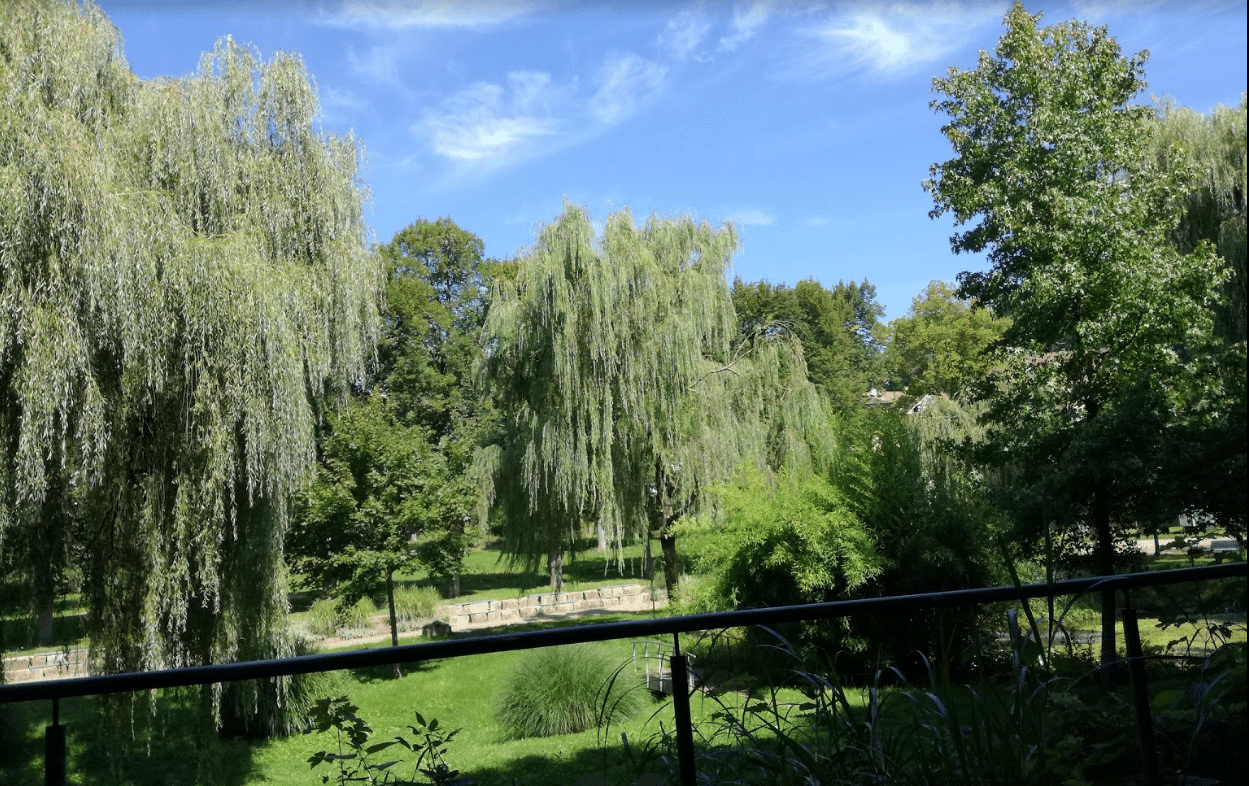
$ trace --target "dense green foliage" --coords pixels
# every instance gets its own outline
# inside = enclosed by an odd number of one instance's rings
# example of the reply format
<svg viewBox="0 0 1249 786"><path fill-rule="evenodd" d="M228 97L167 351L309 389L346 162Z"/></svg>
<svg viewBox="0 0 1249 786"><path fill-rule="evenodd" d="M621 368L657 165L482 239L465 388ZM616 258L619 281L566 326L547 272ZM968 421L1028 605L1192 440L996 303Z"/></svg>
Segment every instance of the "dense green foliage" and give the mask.
<svg viewBox="0 0 1249 786"><path fill-rule="evenodd" d="M599 521L619 545L625 535L643 534L660 539L669 591L678 583L673 523L699 506L708 487L728 478L741 463L809 471L828 447L823 440L824 406L807 377L800 350L784 336L741 339L724 275L736 241L731 226L718 229L687 219L652 218L638 228L627 210L609 216L597 242L587 213L569 205L562 216L541 231L535 249L519 262L517 279L497 283L485 331L492 346L483 371L499 403L502 422L497 442L482 457L504 513L508 551L531 564L547 555L555 587L564 548L586 519Z"/></svg>
<svg viewBox="0 0 1249 786"><path fill-rule="evenodd" d="M581 644L530 650L517 655L511 669L504 674L496 690L495 710L500 723L510 738L516 739L578 733L610 723L618 724L636 714L647 701L648 695L641 687L630 664L619 664L601 645Z"/></svg>
<svg viewBox="0 0 1249 786"><path fill-rule="evenodd" d="M985 375L989 368L988 349L1001 337L1010 324L1009 319L999 318L987 309L979 308L957 296L953 287L943 281L931 281L923 292L915 297L907 315L890 322L890 341L886 351L885 364L894 386L906 388L912 397L921 397L926 394L942 394L952 396L969 391L970 384Z"/></svg>
<svg viewBox="0 0 1249 786"><path fill-rule="evenodd" d="M311 585L337 598L342 609L374 593L378 583L384 583L392 627L392 639L397 643L394 573L424 567L441 576L458 570L463 552L462 539L469 495L464 478L450 476L445 457L433 448L423 428L398 424L388 401L376 395L355 398L341 415L330 416L315 481L309 484L300 513L287 536L287 552L294 572L304 576Z"/></svg>
<svg viewBox="0 0 1249 786"><path fill-rule="evenodd" d="M1105 29L1069 21L1044 29L1018 3L1005 19L1007 29L993 54L983 53L975 70L951 69L947 77L934 80L935 109L951 117L943 129L957 156L934 167L925 187L934 198L933 218L951 212L957 224L974 224L951 239L955 251L988 252L989 272L960 274L960 294L1013 319L996 360L1000 368L983 389L988 430L980 458L990 465L1008 463L1015 469L1012 502L1026 534L1051 524L1089 528L1095 535L1094 570L1114 573L1113 525L1129 525L1139 509L1182 509L1187 500L1159 497L1158 458L1166 453L1173 424L1198 425L1225 402L1219 368L1231 354L1215 337L1212 316L1225 276L1216 256L1206 244L1184 254L1169 241L1179 215L1186 180L1177 170L1161 171L1150 163L1151 109L1127 104L1143 89L1144 54L1126 59ZM1103 657L1113 659L1113 593L1105 593Z"/></svg>
<svg viewBox="0 0 1249 786"><path fill-rule="evenodd" d="M385 327L379 347L379 378L385 387L401 422L420 425L428 430L435 444L464 441L473 428L472 420L480 408L472 387L472 370L481 353L480 333L485 318L488 273L499 264L485 262L481 239L446 218L435 221L419 220L399 231L381 251L389 267L385 298ZM464 453L460 446L453 453Z"/></svg>
<svg viewBox="0 0 1249 786"><path fill-rule="evenodd" d="M1216 249L1227 271L1222 301L1216 305L1216 326L1225 339L1233 343L1246 341L1246 196L1249 191L1249 168L1247 164L1246 98L1243 93L1238 108L1219 106L1206 116L1166 100L1160 105L1150 153L1162 169L1176 171L1189 178L1181 219L1171 233L1171 241L1182 254L1196 250L1204 240Z"/></svg>
<svg viewBox="0 0 1249 786"><path fill-rule="evenodd" d="M840 281L831 291L813 279L803 280L793 287L763 281L747 284L736 278L732 290L733 304L745 338L760 332L790 331L800 340L807 365L808 377L837 409L844 410L859 406L865 391L883 381L880 357L882 347L878 320L884 309L876 302L875 287L865 280L858 284Z"/></svg>
<svg viewBox="0 0 1249 786"><path fill-rule="evenodd" d="M833 477L876 546L881 567L878 575L856 593L863 596L889 596L999 585L1006 579L994 542L1004 523L1000 512L989 502L985 479L955 447L967 440L976 441L983 435L973 408L944 398L935 398L923 411L908 415L897 411L873 410L841 423L842 442L854 447L843 453ZM974 643L984 631L987 609L971 608L918 615L864 620L857 624L855 646L877 648L866 653L874 657L884 654L899 664L920 654L932 657L946 656Z"/></svg>
<svg viewBox="0 0 1249 786"><path fill-rule="evenodd" d="M784 475L771 483L756 469L749 469L717 490L718 517L695 518L677 529L688 538L694 568L712 579L711 595L703 595L706 610L776 606L828 601L842 598L880 572L875 546L840 493L819 475L799 482Z"/></svg>
<svg viewBox="0 0 1249 786"><path fill-rule="evenodd" d="M44 596L71 564L82 569L94 668L108 673L291 654L285 619L287 586L281 546L290 512L288 501L315 458L314 400L360 377L377 329L378 267L366 251L356 140L318 132L316 94L300 59L284 53L267 62L226 37L189 78L141 82L127 68L117 31L92 3L6 2L0 12L0 565L19 572ZM251 715L255 708L251 687L211 690L212 701Z"/></svg>

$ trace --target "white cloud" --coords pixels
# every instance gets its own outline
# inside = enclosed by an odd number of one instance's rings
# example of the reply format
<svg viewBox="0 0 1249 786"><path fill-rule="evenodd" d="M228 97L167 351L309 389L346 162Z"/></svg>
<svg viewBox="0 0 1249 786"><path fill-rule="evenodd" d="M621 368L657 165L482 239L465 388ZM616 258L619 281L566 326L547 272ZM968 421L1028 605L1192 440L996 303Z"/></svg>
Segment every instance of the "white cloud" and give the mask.
<svg viewBox="0 0 1249 786"><path fill-rule="evenodd" d="M398 81L398 69L399 51L397 47L387 46L378 46L370 48L365 54L358 54L353 50L348 50L347 59L349 67L354 74L375 82L384 83L392 83Z"/></svg>
<svg viewBox="0 0 1249 786"><path fill-rule="evenodd" d="M646 93L655 90L663 83L667 73L667 67L628 52L609 54L600 70L597 82L600 89L590 98L589 107L592 116L602 124L613 124L622 121L634 113L639 102Z"/></svg>
<svg viewBox="0 0 1249 786"><path fill-rule="evenodd" d="M543 4L532 0L493 0L489 2L458 2L454 0L344 0L337 8L322 15L318 21L325 25L355 29L384 29L393 30L491 27L533 13Z"/></svg>
<svg viewBox="0 0 1249 786"><path fill-rule="evenodd" d="M752 226L769 226L775 224L775 218L769 211L758 208L753 208L733 212L724 216L724 219L739 225Z"/></svg>
<svg viewBox="0 0 1249 786"><path fill-rule="evenodd" d="M716 50L724 52L733 52L756 35L760 27L766 22L770 15L770 8L769 3L762 0L758 0L748 4L738 4L733 7L732 32L720 38Z"/></svg>
<svg viewBox="0 0 1249 786"><path fill-rule="evenodd" d="M896 74L939 59L961 47L966 41L981 37L981 27L1001 21L1002 9L994 3L967 6L932 4L921 5L905 4L868 8L855 13L831 18L805 31L815 42L815 47L806 52L798 64L809 76L824 77L844 74L848 71L865 69L884 74Z"/></svg>
<svg viewBox="0 0 1249 786"><path fill-rule="evenodd" d="M523 149L534 140L555 133L558 123L549 113L550 81L548 74L533 72L513 72L508 75L508 88L493 83L475 83L445 100L437 111L427 111L423 120L414 130L428 134L433 149L440 155L462 161L477 162L502 158Z"/></svg>
<svg viewBox="0 0 1249 786"><path fill-rule="evenodd" d="M827 217L821 216L813 216L805 219L804 223L809 226L825 226L831 223Z"/></svg>
<svg viewBox="0 0 1249 786"><path fill-rule="evenodd" d="M356 93L346 90L341 90L328 86L320 86L320 104L323 109L333 110L340 109L355 110L364 107L365 103Z"/></svg>
<svg viewBox="0 0 1249 786"><path fill-rule="evenodd" d="M658 37L657 44L673 58L678 61L690 59L704 60L705 56L697 50L711 28L711 22L699 10L691 8L683 11L669 21Z"/></svg>

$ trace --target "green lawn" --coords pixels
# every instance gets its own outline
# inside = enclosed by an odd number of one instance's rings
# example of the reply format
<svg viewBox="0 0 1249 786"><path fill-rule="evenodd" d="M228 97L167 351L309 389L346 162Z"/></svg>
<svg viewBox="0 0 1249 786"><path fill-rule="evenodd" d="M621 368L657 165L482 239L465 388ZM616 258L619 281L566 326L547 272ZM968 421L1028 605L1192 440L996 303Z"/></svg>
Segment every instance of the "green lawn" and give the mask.
<svg viewBox="0 0 1249 786"><path fill-rule="evenodd" d="M646 755L647 741L674 727L671 700L653 701L635 718L612 726L604 737L598 730L543 739L507 740L493 714L494 690L517 653L500 653L431 662L409 667L399 681L389 677L389 668L338 675L328 694L349 696L374 731L373 741L382 741L399 734L416 739L407 728L417 711L443 725L462 729L447 751L448 763L468 773L480 786L543 786L568 783L589 772L603 773L612 783L630 783L640 772L662 768L654 750ZM78 784L257 784L315 784L329 771L324 764L314 773L306 761L316 750L334 750L331 735L304 735L253 744L197 736L193 724L194 696L182 701L163 699L156 721L143 709L135 713L135 749L124 755L97 738L99 698L62 701L61 717L69 729L71 783ZM42 727L49 721L47 705L15 705L8 712L9 733L16 732L16 744L1 745L13 759L7 762L0 754L0 771L6 784L41 783ZM695 721L705 720L721 705L697 693L691 705ZM602 643L621 664L631 660L631 641ZM740 706L746 697L728 692L719 699L731 706ZM781 701L800 701L800 693L783 690ZM634 755L631 763L620 740L626 734Z"/></svg>

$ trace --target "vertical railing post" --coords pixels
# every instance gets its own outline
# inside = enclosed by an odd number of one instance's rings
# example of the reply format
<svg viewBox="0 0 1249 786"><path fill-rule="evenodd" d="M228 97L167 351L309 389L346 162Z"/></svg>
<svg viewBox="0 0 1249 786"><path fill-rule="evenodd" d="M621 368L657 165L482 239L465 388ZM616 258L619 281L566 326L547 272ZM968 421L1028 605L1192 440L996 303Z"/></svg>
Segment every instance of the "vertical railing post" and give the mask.
<svg viewBox="0 0 1249 786"><path fill-rule="evenodd" d="M52 725L45 727L45 786L66 786L67 780L66 749L66 728L59 723L59 698L53 698L52 703L53 714Z"/></svg>
<svg viewBox="0 0 1249 786"><path fill-rule="evenodd" d="M1160 780L1143 656L1136 613L1131 604L1130 594L1125 591L1126 600L1122 615L1131 686L1133 694L1142 765L1146 786L1159 786Z"/></svg>
<svg viewBox="0 0 1249 786"><path fill-rule="evenodd" d="M689 698L690 694L686 656L680 653L679 633L674 633L674 651L670 660L679 771L681 786L695 786L696 782L691 714Z"/></svg>

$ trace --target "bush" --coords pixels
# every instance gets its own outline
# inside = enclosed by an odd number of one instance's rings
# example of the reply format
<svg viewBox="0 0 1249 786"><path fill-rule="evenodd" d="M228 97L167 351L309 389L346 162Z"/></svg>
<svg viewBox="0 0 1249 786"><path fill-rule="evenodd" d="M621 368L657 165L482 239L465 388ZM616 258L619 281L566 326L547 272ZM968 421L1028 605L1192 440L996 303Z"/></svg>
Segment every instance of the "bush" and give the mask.
<svg viewBox="0 0 1249 786"><path fill-rule="evenodd" d="M504 678L495 696L496 714L507 735L514 739L575 733L630 717L645 704L647 695L627 664L617 667L608 653L598 646L584 644L530 650L518 656L515 666Z"/></svg>
<svg viewBox="0 0 1249 786"><path fill-rule="evenodd" d="M418 587L409 589L396 589L395 594L395 609L398 628L405 631L417 629L424 622L434 616L434 611L442 599L437 590L429 587Z"/></svg>

